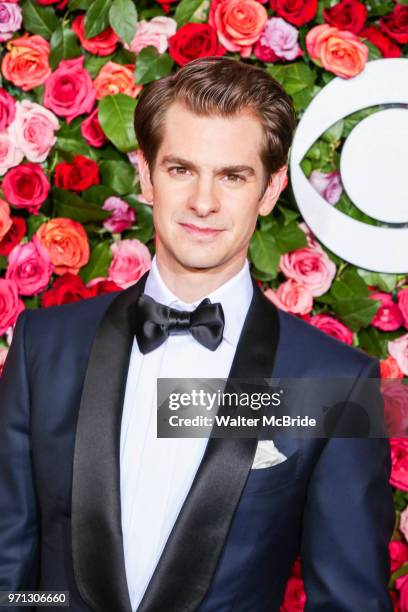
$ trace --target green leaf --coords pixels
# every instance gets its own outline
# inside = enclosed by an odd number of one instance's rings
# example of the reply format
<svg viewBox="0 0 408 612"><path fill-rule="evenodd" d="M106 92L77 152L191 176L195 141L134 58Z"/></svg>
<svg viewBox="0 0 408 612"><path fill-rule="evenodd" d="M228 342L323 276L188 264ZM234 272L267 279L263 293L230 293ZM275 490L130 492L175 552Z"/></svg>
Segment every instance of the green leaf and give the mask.
<svg viewBox="0 0 408 612"><path fill-rule="evenodd" d="M7 269L8 265L8 258L5 256L0 256L0 269Z"/></svg>
<svg viewBox="0 0 408 612"><path fill-rule="evenodd" d="M124 161L117 161L105 160L100 162L99 166L102 184L108 186L118 194L122 195L128 194L134 189L135 173L133 166L129 163Z"/></svg>
<svg viewBox="0 0 408 612"><path fill-rule="evenodd" d="M85 54L84 67L93 79L97 76L103 66L109 61L113 59L115 54L109 54L111 55L101 57L86 53Z"/></svg>
<svg viewBox="0 0 408 612"><path fill-rule="evenodd" d="M98 116L102 129L111 142L122 152L128 152L136 149L137 145L134 127L134 114L136 106L136 99L121 93L118 94L106 96L101 99L99 103Z"/></svg>
<svg viewBox="0 0 408 612"><path fill-rule="evenodd" d="M339 279L334 282L331 288L331 292L336 300L345 299L351 299L355 297L368 297L369 291L367 285L354 268L350 268L344 272L342 279Z"/></svg>
<svg viewBox="0 0 408 612"><path fill-rule="evenodd" d="M102 221L111 216L112 212L103 210L99 205L84 201L84 200L75 194L62 189L56 188L53 192L53 196L55 211L57 216L65 217L84 223L91 221Z"/></svg>
<svg viewBox="0 0 408 612"><path fill-rule="evenodd" d="M386 358L388 354L387 347L387 340L381 337L380 332L374 327L370 327L361 331L358 336L359 342L359 346L365 351L370 354L379 358Z"/></svg>
<svg viewBox="0 0 408 612"><path fill-rule="evenodd" d="M49 40L58 26L58 20L55 13L55 9L49 6L44 6L40 5L34 0L25 0L22 4L22 8L24 29L32 33L41 35L45 39Z"/></svg>
<svg viewBox="0 0 408 612"><path fill-rule="evenodd" d="M109 26L109 12L111 4L111 0L94 0L87 11L85 17L85 34L86 38L91 38L99 34Z"/></svg>
<svg viewBox="0 0 408 612"><path fill-rule="evenodd" d="M112 196L118 196L117 192L105 185L94 185L89 188L83 192L82 197L85 201L95 203L101 206L103 205L106 199Z"/></svg>
<svg viewBox="0 0 408 612"><path fill-rule="evenodd" d="M81 132L80 124L76 125L66 125L64 122L58 132L58 136L55 145L55 149L65 152L84 155L90 157L92 157L91 149L87 143L83 139Z"/></svg>
<svg viewBox="0 0 408 612"><path fill-rule="evenodd" d="M300 248L307 246L307 241L305 233L298 226L298 222L292 221L279 229L274 235L277 247L280 253L281 254Z"/></svg>
<svg viewBox="0 0 408 612"><path fill-rule="evenodd" d="M56 69L62 60L70 59L81 55L81 51L76 34L71 29L63 27L62 23L60 23L51 36L51 49L49 58L49 62L52 70Z"/></svg>
<svg viewBox="0 0 408 612"><path fill-rule="evenodd" d="M291 64L282 64L284 65L272 64L268 65L266 69L268 73L276 79L284 88L289 95L295 94L307 88L311 88L314 84L316 79L316 72L310 68L302 61L298 61Z"/></svg>
<svg viewBox="0 0 408 612"><path fill-rule="evenodd" d="M27 309L36 309L40 307L40 296L36 295L38 296L33 296L29 298L24 298L24 303Z"/></svg>
<svg viewBox="0 0 408 612"><path fill-rule="evenodd" d="M397 274L392 274L380 273L369 271L359 268L358 267L357 273L363 278L367 285L376 287L382 291L387 292L391 292L395 288L397 281Z"/></svg>
<svg viewBox="0 0 408 612"><path fill-rule="evenodd" d="M135 79L138 84L146 84L150 82L161 78L167 75L171 72L174 62L167 53L160 54L154 46L148 46L141 50L142 51L138 54L135 71Z"/></svg>
<svg viewBox="0 0 408 612"><path fill-rule="evenodd" d="M125 236L128 238L135 238L144 243L149 242L152 238L154 233L153 216L153 211L152 207L138 202L136 206L132 206L136 211L136 229L134 229ZM128 198L124 198L128 203L132 205Z"/></svg>
<svg viewBox="0 0 408 612"><path fill-rule="evenodd" d="M320 138L330 143L334 143L340 140L342 136L343 128L344 124L343 120L339 120L321 135Z"/></svg>
<svg viewBox="0 0 408 612"><path fill-rule="evenodd" d="M379 59L383 57L381 52L377 46L372 43L368 40L363 41L366 46L367 46L369 51L368 56L368 61Z"/></svg>
<svg viewBox="0 0 408 612"><path fill-rule="evenodd" d="M332 308L345 325L349 327L353 331L357 331L362 327L367 327L371 322L378 309L378 302L369 298L353 298L332 303Z"/></svg>
<svg viewBox="0 0 408 612"><path fill-rule="evenodd" d="M282 214L284 221L284 225L288 224L299 217L299 212L286 207L278 205L278 209L281 214Z"/></svg>
<svg viewBox="0 0 408 612"><path fill-rule="evenodd" d="M177 6L175 11L174 18L177 22L178 26L179 27L190 21L191 18L198 8L203 2L203 0L181 0Z"/></svg>
<svg viewBox="0 0 408 612"><path fill-rule="evenodd" d="M88 10L91 4L92 4L92 0L70 0L69 2L69 6L70 10L74 11L75 10Z"/></svg>
<svg viewBox="0 0 408 612"><path fill-rule="evenodd" d="M279 262L280 256L274 236L269 232L256 230L251 239L249 247L249 253L254 266L260 271L269 274L272 278L276 276Z"/></svg>
<svg viewBox="0 0 408 612"><path fill-rule="evenodd" d="M27 219L27 237L30 241L32 237L43 223L47 222L50 219L41 213L37 215L29 215Z"/></svg>
<svg viewBox="0 0 408 612"><path fill-rule="evenodd" d="M109 21L111 26L118 36L129 45L133 39L135 34L137 22L137 13L136 8L132 0L113 0L112 4L109 11Z"/></svg>
<svg viewBox="0 0 408 612"><path fill-rule="evenodd" d="M85 283L94 278L103 277L107 277L108 269L112 259L112 254L109 241L105 239L105 241L100 242L92 249L90 259L87 265L82 268L79 273L80 276Z"/></svg>

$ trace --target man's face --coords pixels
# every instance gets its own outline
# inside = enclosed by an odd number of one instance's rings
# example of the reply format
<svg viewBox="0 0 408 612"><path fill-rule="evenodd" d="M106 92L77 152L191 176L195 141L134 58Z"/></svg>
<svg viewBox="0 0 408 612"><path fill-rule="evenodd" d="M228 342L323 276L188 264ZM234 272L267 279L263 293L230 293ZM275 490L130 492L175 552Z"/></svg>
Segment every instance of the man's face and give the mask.
<svg viewBox="0 0 408 612"><path fill-rule="evenodd" d="M153 204L153 217L156 235L156 251L158 259L172 269L223 269L230 265L242 266L256 223L258 214L265 215L272 210L285 183L287 166L283 166L274 176L261 200L264 175L260 155L262 139L262 126L259 120L247 113L228 118L213 116L198 116L179 103L173 103L166 112L163 140L158 152L152 177L143 156L139 154L140 177L143 196Z"/></svg>

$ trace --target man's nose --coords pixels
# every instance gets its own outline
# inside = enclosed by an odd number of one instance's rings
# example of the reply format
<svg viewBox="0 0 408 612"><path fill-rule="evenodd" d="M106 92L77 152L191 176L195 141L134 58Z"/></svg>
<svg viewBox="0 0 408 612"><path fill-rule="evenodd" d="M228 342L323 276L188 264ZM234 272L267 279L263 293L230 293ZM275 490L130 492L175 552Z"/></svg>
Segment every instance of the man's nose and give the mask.
<svg viewBox="0 0 408 612"><path fill-rule="evenodd" d="M196 212L197 215L204 217L211 213L219 210L220 206L213 181L211 178L203 178L199 177L196 181L189 198L189 207Z"/></svg>

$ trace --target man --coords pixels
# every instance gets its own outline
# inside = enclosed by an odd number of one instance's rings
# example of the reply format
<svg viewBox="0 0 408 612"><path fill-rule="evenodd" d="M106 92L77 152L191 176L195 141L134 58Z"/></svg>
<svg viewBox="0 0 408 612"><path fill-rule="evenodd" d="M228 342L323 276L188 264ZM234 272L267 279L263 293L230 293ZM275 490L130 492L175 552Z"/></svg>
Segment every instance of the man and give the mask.
<svg viewBox="0 0 408 612"><path fill-rule="evenodd" d="M255 439L169 439L156 437L156 378L316 377L349 379L344 398L358 403L364 379L378 375L378 361L324 334L269 302L250 275L246 254L258 216L271 213L286 182L287 155L296 121L290 99L275 81L260 69L230 59L210 58L193 61L176 73L144 88L134 122L141 153L138 161L143 197L152 204L156 237L156 253L150 272L126 290L69 305L21 314L1 379L0 450L0 589L69 590L70 610L106 612L278 612L292 564L300 552L309 612L392 611L387 585L389 570L388 545L395 521L389 478L390 466L389 443L384 439L280 439L262 469L255 464L260 443Z"/></svg>

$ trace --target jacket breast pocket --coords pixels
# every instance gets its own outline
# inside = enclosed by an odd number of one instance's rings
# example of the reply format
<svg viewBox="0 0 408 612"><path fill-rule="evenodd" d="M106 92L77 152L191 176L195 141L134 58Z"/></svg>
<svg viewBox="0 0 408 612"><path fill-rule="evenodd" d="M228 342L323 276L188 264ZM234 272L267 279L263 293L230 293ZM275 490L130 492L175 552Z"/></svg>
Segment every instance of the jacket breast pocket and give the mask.
<svg viewBox="0 0 408 612"><path fill-rule="evenodd" d="M243 495L250 494L256 494L265 492L269 492L295 484L300 477L301 455L301 449L298 449L284 461L275 465L269 467L250 470L245 486L243 490Z"/></svg>

